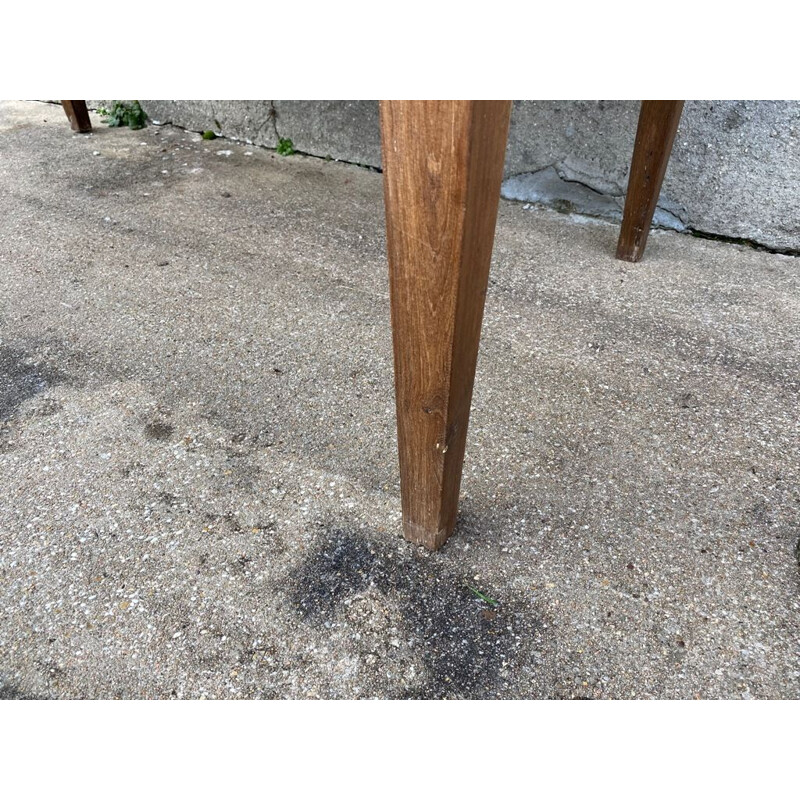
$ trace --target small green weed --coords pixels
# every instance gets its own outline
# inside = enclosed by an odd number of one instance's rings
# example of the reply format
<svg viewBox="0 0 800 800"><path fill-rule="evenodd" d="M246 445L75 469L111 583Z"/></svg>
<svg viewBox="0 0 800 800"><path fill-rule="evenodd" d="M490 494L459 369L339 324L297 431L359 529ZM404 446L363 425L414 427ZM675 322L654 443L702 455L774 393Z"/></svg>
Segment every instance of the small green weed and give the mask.
<svg viewBox="0 0 800 800"><path fill-rule="evenodd" d="M127 103L120 101L114 101L111 110L103 107L98 108L98 112L103 118L103 122L109 125L109 127L118 127L127 126L134 130L145 127L145 123L147 118L138 101Z"/></svg>
<svg viewBox="0 0 800 800"><path fill-rule="evenodd" d="M469 584L465 582L465 586L475 595L480 599L489 604L490 606L495 607L499 605L498 601L484 594L477 589L473 587Z"/></svg>
<svg viewBox="0 0 800 800"><path fill-rule="evenodd" d="M280 138L278 143L277 150L278 155L287 156L293 155L296 152L294 148L292 140L288 138Z"/></svg>
<svg viewBox="0 0 800 800"><path fill-rule="evenodd" d="M213 140L217 138L216 133L212 130L205 130L202 134L202 138L205 140Z"/></svg>

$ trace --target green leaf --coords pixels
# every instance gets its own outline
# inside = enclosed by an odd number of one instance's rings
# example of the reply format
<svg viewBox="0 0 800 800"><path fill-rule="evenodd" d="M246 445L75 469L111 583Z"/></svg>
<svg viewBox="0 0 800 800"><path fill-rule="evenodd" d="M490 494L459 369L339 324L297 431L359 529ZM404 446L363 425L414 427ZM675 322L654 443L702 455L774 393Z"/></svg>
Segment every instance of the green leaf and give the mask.
<svg viewBox="0 0 800 800"><path fill-rule="evenodd" d="M480 599L487 603L493 607L500 605L498 601L484 594L477 589L473 587L469 584L465 582L465 586L474 594Z"/></svg>
<svg viewBox="0 0 800 800"><path fill-rule="evenodd" d="M295 152L292 140L288 138L280 138L278 143L277 150L277 154L284 156L288 156L294 154Z"/></svg>
<svg viewBox="0 0 800 800"><path fill-rule="evenodd" d="M133 130L145 127L146 115L137 100L129 104L115 100L110 111L104 107L99 109L99 113L104 117L103 121L111 127L129 126Z"/></svg>

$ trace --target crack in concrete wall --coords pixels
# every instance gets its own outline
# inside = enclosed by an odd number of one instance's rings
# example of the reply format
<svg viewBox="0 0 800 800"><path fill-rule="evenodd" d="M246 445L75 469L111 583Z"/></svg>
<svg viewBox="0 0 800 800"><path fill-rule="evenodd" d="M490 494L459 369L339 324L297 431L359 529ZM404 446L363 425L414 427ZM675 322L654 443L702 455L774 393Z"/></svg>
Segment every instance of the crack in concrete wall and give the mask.
<svg viewBox="0 0 800 800"><path fill-rule="evenodd" d="M621 222L625 197L622 191L610 195L584 180L566 177L558 163L539 170L509 177L502 183L501 194L506 199L542 205L564 212ZM662 195L654 216L654 225L682 232L688 229L682 217L686 212ZM591 180L591 176L586 176L587 180Z"/></svg>

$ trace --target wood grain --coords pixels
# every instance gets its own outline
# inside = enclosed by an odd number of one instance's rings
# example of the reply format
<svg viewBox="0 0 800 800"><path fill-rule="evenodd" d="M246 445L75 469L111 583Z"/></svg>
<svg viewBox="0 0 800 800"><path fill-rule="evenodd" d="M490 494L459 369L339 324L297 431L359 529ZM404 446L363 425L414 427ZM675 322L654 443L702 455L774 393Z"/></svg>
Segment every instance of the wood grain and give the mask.
<svg viewBox="0 0 800 800"><path fill-rule="evenodd" d="M639 261L644 253L652 221L683 107L685 101L642 101L628 185L622 225L616 255L618 259L634 262Z"/></svg>
<svg viewBox="0 0 800 800"><path fill-rule="evenodd" d="M445 542L455 526L462 469L483 312L500 191L511 104L506 101L382 101L381 110L384 180L395 371L396 401L404 533L408 539L436 550Z"/></svg>
<svg viewBox="0 0 800 800"><path fill-rule="evenodd" d="M70 122L73 131L83 133L91 132L92 128L85 100L62 100L61 104Z"/></svg>

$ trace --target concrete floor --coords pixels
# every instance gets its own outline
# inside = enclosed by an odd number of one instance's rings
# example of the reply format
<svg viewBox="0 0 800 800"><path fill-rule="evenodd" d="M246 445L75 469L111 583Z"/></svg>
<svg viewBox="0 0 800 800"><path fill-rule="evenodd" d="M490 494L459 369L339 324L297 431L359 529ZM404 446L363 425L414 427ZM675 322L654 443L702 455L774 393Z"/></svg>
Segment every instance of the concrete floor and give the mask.
<svg viewBox="0 0 800 800"><path fill-rule="evenodd" d="M441 552L431 555L401 539L381 175L357 167L265 151L172 128L96 129L91 136L72 135L60 107L5 101L0 104L0 523L0 696L52 698L404 698L796 698L800 696L800 604L798 595L800 262L793 258L656 230L641 265L614 261L616 226L507 202L501 204L464 474L459 528Z"/></svg>

